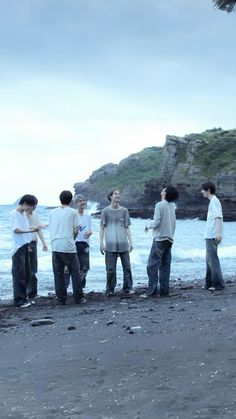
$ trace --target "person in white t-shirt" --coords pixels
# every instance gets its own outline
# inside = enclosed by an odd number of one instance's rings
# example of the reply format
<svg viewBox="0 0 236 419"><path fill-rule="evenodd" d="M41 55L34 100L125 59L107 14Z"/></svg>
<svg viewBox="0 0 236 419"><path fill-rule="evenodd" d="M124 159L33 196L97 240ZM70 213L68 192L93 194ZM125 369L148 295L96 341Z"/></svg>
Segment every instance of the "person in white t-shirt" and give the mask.
<svg viewBox="0 0 236 419"><path fill-rule="evenodd" d="M28 298L33 302L34 298L37 297L38 290L37 288L38 280L36 275L38 266L37 248L38 236L43 246L42 247L43 251L47 251L47 246L42 230L38 230L40 231L32 233L29 249L30 264L31 272L31 276L30 280L28 284ZM36 196L35 198L36 202L34 206L29 209L26 214L30 227L40 224L39 220L39 216L35 210L38 203Z"/></svg>
<svg viewBox="0 0 236 419"><path fill-rule="evenodd" d="M206 280L204 288L211 291L220 290L224 290L224 282L221 269L220 263L217 252L218 246L222 241L223 221L223 217L221 204L219 200L215 194L216 189L214 184L210 181L202 184L201 191L202 195L210 200L208 208L207 218L204 237L206 241Z"/></svg>
<svg viewBox="0 0 236 419"><path fill-rule="evenodd" d="M89 239L92 234L91 225L91 215L85 212L86 202L86 198L81 194L75 195L74 201L79 213L80 219L80 224L78 232L75 238L75 243L80 265L80 269L82 280L82 288L86 288L86 277L88 272L90 268L89 251ZM69 286L70 276L67 266L65 269L65 275L67 286Z"/></svg>
<svg viewBox="0 0 236 419"><path fill-rule="evenodd" d="M80 220L78 211L70 207L72 199L72 192L65 190L60 193L61 206L54 209L50 215L50 236L52 252L52 261L54 277L55 289L58 303L63 305L66 303L67 295L67 290L64 272L66 265L72 278L73 295L75 303L80 303L85 302L83 295L79 261L76 250L74 237L77 233L80 225Z"/></svg>
<svg viewBox="0 0 236 419"><path fill-rule="evenodd" d="M29 244L32 238L32 233L37 232L41 229L41 225L30 226L27 219L26 212L36 205L35 196L26 193L20 200L17 208L12 211L10 215L10 225L12 240L12 267L13 289L13 303L15 307L27 307L32 304L28 301L27 290L31 275L29 257Z"/></svg>

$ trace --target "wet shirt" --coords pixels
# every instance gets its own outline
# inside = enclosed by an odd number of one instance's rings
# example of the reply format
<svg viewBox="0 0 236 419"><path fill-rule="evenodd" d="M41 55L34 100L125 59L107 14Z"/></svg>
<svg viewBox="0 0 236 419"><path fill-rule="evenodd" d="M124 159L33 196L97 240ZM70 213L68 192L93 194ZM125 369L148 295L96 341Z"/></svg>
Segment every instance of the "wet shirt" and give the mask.
<svg viewBox="0 0 236 419"><path fill-rule="evenodd" d="M126 230L129 226L131 224L129 214L127 208L121 207L115 209L109 206L102 210L101 217L101 226L105 227L104 231L105 237L105 245L106 251L113 252L124 252L129 250L129 245Z"/></svg>

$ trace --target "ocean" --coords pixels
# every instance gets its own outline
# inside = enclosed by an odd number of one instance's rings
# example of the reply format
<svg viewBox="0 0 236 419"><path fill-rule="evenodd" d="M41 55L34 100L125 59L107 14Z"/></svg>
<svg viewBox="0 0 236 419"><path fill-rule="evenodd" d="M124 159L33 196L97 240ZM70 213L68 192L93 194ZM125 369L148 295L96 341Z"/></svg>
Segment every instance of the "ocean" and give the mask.
<svg viewBox="0 0 236 419"><path fill-rule="evenodd" d="M205 273L205 243L203 237L205 222L196 219L194 220L177 220L175 240L172 251L171 279L203 281ZM0 300L12 298L11 253L11 240L9 222L10 212L15 206L7 205L1 205L0 211ZM135 250L130 253L134 285L143 284L147 285L146 265L152 241L152 235L151 231L146 234L144 230L146 224L146 220L140 219L131 219L131 231ZM90 240L90 262L91 266L87 278L87 286L84 292L93 290L100 291L105 291L106 278L104 256L101 255L99 248L99 219L92 219L93 234ZM219 248L219 253L223 274L225 278L236 275L236 222L225 222L223 241ZM54 292L54 286L52 269L51 264L51 254L49 238L49 231L47 227L43 232L49 248L48 252L43 252L41 243L39 240L38 249L38 291L40 295L47 295ZM38 206L37 210L41 223L48 223L50 210L46 207ZM122 283L122 268L118 259L117 273L118 285ZM89 205L90 211L94 210L94 205Z"/></svg>

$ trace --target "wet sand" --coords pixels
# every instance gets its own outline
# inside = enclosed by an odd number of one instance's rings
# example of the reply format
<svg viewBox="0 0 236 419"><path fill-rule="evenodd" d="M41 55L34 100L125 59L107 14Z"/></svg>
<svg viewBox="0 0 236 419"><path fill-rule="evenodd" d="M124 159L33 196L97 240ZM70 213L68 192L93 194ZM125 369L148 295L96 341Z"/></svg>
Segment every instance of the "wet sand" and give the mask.
<svg viewBox="0 0 236 419"><path fill-rule="evenodd" d="M182 283L178 281L172 285L169 298L157 298L141 299L142 287L137 288L134 295L127 296L117 293L114 297L106 298L103 294L89 293L86 304L75 306L70 298L66 306L58 306L53 297L43 297L37 300L35 305L26 309L14 308L7 304L0 303L0 354L1 358L0 373L0 418L29 419L74 419L78 418L97 419L128 418L132 419L167 418L191 419L236 418L236 281L233 277L227 284L224 291L209 292L201 289L201 284ZM33 327L31 322L40 319L47 319L53 323Z"/></svg>

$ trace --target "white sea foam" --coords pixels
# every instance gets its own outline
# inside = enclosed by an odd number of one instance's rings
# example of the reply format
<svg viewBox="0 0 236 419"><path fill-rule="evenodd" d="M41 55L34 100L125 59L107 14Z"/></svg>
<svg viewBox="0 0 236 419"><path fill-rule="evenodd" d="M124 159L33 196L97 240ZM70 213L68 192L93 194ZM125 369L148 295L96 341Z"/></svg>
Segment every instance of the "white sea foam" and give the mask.
<svg viewBox="0 0 236 419"><path fill-rule="evenodd" d="M172 250L171 278L192 279L203 279L205 274L205 242L203 238L205 223L206 222L202 221L196 220L179 220L176 227L175 240ZM144 229L146 224L146 220L138 219L132 219L131 232L133 237L134 249L130 254L134 284L147 281L146 266L153 238L151 232L144 233ZM14 206L0 206L0 217L1 221L0 238L1 247L0 252L0 298L11 298L12 294L11 259L10 251L11 243L9 224L9 215ZM93 234L90 241L91 268L88 274L87 281L87 290L104 290L106 281L105 260L99 249L99 219L92 219ZM222 269L224 275L235 275L236 269L236 222L224 223L224 235L222 243L219 247L219 253ZM50 247L49 242L49 230L47 227L44 231L45 238L49 246L49 250L43 253L41 243L38 244L38 276L39 290L40 294L45 295L49 292L53 292L54 288ZM44 223L48 222L50 210L43 207L39 207L38 212L40 217L40 221ZM120 261L118 259L117 270L117 275L118 283L122 283L122 269ZM89 210L92 212L96 211L96 204L92 204L88 203Z"/></svg>

